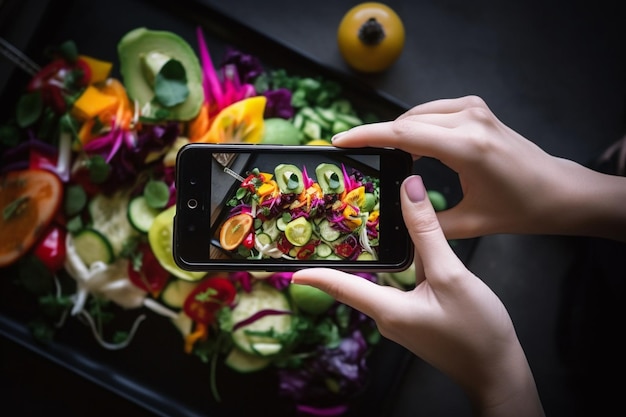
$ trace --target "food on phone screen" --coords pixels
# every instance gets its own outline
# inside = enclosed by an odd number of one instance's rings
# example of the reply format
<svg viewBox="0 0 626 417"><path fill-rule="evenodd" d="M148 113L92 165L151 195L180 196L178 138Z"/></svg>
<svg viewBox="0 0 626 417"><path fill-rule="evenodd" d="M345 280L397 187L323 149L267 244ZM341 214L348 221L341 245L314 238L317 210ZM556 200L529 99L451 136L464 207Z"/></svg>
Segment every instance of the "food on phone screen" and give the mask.
<svg viewBox="0 0 626 417"><path fill-rule="evenodd" d="M275 166L273 175L255 168L238 178L240 182L227 204L229 213L219 226L220 247L235 256L249 259L282 258L292 260L377 260L379 236L379 179L344 164L322 163L312 167L282 163ZM315 172L315 178L309 177L309 172Z"/></svg>

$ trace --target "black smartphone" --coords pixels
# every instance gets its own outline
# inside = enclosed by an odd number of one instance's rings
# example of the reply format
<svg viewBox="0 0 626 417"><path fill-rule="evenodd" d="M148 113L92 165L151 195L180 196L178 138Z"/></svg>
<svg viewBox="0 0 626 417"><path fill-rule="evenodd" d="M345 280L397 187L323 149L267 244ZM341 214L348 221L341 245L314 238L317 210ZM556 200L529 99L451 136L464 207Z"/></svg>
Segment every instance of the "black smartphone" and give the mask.
<svg viewBox="0 0 626 417"><path fill-rule="evenodd" d="M251 144L216 144L194 143L186 145L178 152L176 168L176 214L174 220L173 256L176 262L182 269L196 271L235 270L284 271L323 266L348 271L398 271L406 269L413 261L413 245L403 221L400 202L400 187L403 180L412 173L413 161L409 154L401 150L386 148L339 148L331 146L294 146Z"/></svg>

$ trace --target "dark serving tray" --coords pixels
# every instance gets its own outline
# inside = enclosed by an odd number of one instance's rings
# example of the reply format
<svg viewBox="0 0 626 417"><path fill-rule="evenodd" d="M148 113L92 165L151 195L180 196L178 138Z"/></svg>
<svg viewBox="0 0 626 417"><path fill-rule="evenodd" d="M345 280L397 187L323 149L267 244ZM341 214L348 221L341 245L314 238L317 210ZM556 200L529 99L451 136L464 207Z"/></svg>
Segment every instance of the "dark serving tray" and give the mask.
<svg viewBox="0 0 626 417"><path fill-rule="evenodd" d="M159 415L166 416L207 416L262 415L266 409L276 416L287 415L275 394L275 382L271 374L238 375L221 367L218 371L218 383L224 402L218 403L211 398L208 366L195 357L184 353L180 334L169 321L150 312L130 346L122 351L108 351L97 344L88 328L76 320L69 320L57 334L53 343L46 345L35 342L26 324L37 310L33 297L22 294L6 279L0 279L0 335ZM132 0L99 2L67 1L63 0L33 1L6 0L0 3L0 35L19 46L38 63L45 64L44 48L73 38L81 53L118 63L116 46L118 41L126 32L139 26L175 32L196 46L195 29L198 24L203 26L212 58L218 64L228 45L257 56L269 67L287 69L291 74L321 76L338 81L344 87L344 94L363 112L373 112L383 119L393 119L408 108L385 94L359 83L348 75L331 71L298 51L287 48L279 40L271 39L228 16L219 13L199 1L179 0L173 2ZM357 400L351 415L384 415L386 407L393 398L392 394L411 356L404 348L384 339L374 350L368 361L371 373L369 385ZM453 205L460 197L460 189L456 175L438 162L425 159L416 163L415 170L423 176L428 187L442 192ZM0 58L0 115L13 113L16 99L29 77ZM453 247L464 262L470 259L476 240L457 241ZM144 311L125 312L133 318Z"/></svg>

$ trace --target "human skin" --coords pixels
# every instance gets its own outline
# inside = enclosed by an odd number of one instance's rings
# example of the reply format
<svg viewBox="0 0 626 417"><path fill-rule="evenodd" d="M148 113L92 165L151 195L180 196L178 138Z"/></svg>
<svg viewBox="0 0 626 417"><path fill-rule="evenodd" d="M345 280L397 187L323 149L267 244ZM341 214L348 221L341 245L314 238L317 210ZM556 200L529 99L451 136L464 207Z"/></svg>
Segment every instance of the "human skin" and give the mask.
<svg viewBox="0 0 626 417"><path fill-rule="evenodd" d="M460 98L439 100L416 106L392 121L362 125L336 135L333 139L333 145L341 147L395 147L411 153L415 158L428 157L438 159L458 174L463 194L462 200L455 206L438 213L439 221L448 239L467 238L498 233L547 234L591 236L626 241L626 177L599 173L572 161L551 155L501 122L479 96L468 96Z"/></svg>
<svg viewBox="0 0 626 417"><path fill-rule="evenodd" d="M471 402L477 416L542 417L544 413L537 391L532 373L506 308L486 284L468 270L452 250L440 226L435 212L428 198L420 176L410 176L402 185L401 200L404 219L421 262L416 275L416 286L407 292L390 286L378 285L362 278L333 269L304 269L294 273L292 282L313 286L325 291L339 301L361 311L375 321L382 335L400 344L446 374L463 388Z"/></svg>

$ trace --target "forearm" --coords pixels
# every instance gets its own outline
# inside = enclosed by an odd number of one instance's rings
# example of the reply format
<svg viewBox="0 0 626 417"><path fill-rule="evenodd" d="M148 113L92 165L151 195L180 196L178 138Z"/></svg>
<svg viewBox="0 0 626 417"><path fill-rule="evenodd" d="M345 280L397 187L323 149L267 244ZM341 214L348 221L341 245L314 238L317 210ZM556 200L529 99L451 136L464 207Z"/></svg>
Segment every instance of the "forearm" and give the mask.
<svg viewBox="0 0 626 417"><path fill-rule="evenodd" d="M626 241L626 177L603 174L592 170L570 161L560 160L564 168L562 175L563 185L555 191L557 204L553 208L554 212L549 215L548 228L548 233L554 233L568 235L591 236Z"/></svg>
<svg viewBox="0 0 626 417"><path fill-rule="evenodd" d="M533 375L521 346L516 343L512 353L499 363L495 363L491 370L491 375L480 383L472 382L465 386L476 416L483 417L544 417L545 415L537 390Z"/></svg>

